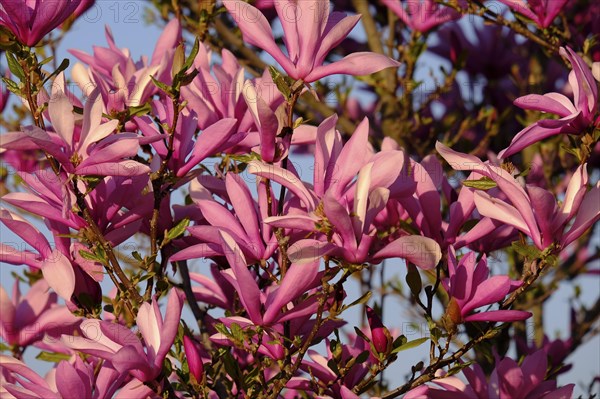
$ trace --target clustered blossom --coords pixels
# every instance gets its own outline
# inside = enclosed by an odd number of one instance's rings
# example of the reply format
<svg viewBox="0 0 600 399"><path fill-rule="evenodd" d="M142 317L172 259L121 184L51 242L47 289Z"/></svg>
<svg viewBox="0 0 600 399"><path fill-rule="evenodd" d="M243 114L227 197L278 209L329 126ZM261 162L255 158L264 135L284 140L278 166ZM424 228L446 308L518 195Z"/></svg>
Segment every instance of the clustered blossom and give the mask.
<svg viewBox="0 0 600 399"><path fill-rule="evenodd" d="M577 321L597 317L584 308L580 315L572 310L571 337L561 341L541 334L535 343L526 342L507 326L533 316L522 294L541 285L529 299L545 296L541 273L556 270L554 286L587 272L594 259L592 234L600 217L598 80L600 64L566 46L554 50L569 63L570 72L548 70L550 93L517 97L518 66L533 74L527 58L509 48L521 45L515 33L496 26L476 26L477 44L471 40L456 21L480 6L460 0L444 6L429 0L384 0L368 6L386 12L384 19L337 10L354 10L349 1L306 0L198 2L198 22L172 3L176 17L166 24L151 56L134 61L129 49L119 48L110 28L106 27L107 47L94 46L92 54L69 50L81 62L52 71L48 59L38 61L45 36L58 27L66 31L95 1L0 0L0 47L6 52L9 69L0 93L0 110L6 110L9 89L32 118L15 124L3 115L0 124L10 129L0 136L0 158L16 170L13 175L0 168L0 225L23 243L0 242L0 262L17 267L12 287L0 285L0 396L10 398L205 398L240 397L357 399L368 393L419 399L572 398L575 384L559 386L555 377L571 367L564 363L589 331L577 334ZM392 108L418 105L416 74L390 88L390 81L415 67L432 34L440 42L427 49L452 64L451 81L460 70L498 83L488 105L475 96L464 109L470 113L462 121L452 112L463 99L456 79L436 92L416 115ZM428 340L430 364L413 365L411 380L388 395L372 388L389 365ZM565 9L566 1L501 1L517 13L533 21L545 36ZM337 86L338 114L324 102L322 79L338 74L354 77L383 101L365 105ZM395 327L403 309L383 307L386 296L399 295L428 327L428 336L410 340ZM387 47L368 50L351 33L363 17L366 32L400 19L403 29L389 26ZM524 171L505 160L530 161L524 150L554 136L564 153L548 161L548 150L536 154ZM504 344L494 346L492 362L464 364L475 345L495 337L505 330ZM238 59L237 53L255 52L244 45L265 51L278 65L264 69ZM43 377L22 360L33 347L55 366ZM516 134L497 148L490 144L507 115ZM518 265L506 271L490 262L493 251L508 251ZM352 330L346 311L361 306L363 323ZM559 117L514 118L515 107ZM544 172L545 163L562 164L559 184ZM414 126L414 143L390 131ZM81 88L83 100L68 89L68 75ZM513 339L518 357L507 357L506 340ZM200 39L191 47L185 29L197 32ZM405 275L408 289L385 273ZM295 163L297 154L311 155L307 165ZM220 48L221 34L238 49ZM496 51L506 55L496 66L491 58ZM348 288L358 280L363 296ZM428 130L441 128L445 134L428 135ZM566 91L553 81L568 80ZM489 137L480 130L498 129Z"/></svg>

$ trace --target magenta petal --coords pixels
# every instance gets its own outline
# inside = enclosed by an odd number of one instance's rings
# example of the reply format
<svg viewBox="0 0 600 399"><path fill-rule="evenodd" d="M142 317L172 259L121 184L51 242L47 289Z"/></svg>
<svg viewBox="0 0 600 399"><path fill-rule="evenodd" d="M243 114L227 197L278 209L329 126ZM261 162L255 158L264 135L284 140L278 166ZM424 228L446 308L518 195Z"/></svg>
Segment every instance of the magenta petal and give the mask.
<svg viewBox="0 0 600 399"><path fill-rule="evenodd" d="M532 313L524 311L510 310L497 310L493 311L490 311L479 313L465 317L464 320L468 322L487 321L504 322L508 322L525 320L531 317Z"/></svg>
<svg viewBox="0 0 600 399"><path fill-rule="evenodd" d="M503 159L508 157L537 142L560 133L561 128L546 128L542 127L536 123L527 127L519 132L513 139L510 145L499 153L498 157Z"/></svg>
<svg viewBox="0 0 600 399"><path fill-rule="evenodd" d="M275 321L282 307L291 301L295 300L307 290L317 275L320 261L316 261L304 264L293 263L286 273L280 285L277 289L272 300L267 299L267 308L263 320L265 324L269 324Z"/></svg>
<svg viewBox="0 0 600 399"><path fill-rule="evenodd" d="M91 398L92 394L91 381L88 379L83 379L76 369L68 361L61 361L57 367L56 373L57 387L59 392L63 398L71 397L84 398Z"/></svg>
<svg viewBox="0 0 600 399"><path fill-rule="evenodd" d="M198 137L190 158L177 172L177 177L182 177L200 162L209 156L214 155L214 153L218 151L220 146L227 142L234 130L237 123L237 119L227 118L219 121L206 128Z"/></svg>
<svg viewBox="0 0 600 399"><path fill-rule="evenodd" d="M154 365L157 367L161 367L165 358L173 343L179 327L183 304L182 293L174 287L169 294L163 324L160 333L160 343Z"/></svg>
<svg viewBox="0 0 600 399"><path fill-rule="evenodd" d="M237 0L224 0L223 4L240 28L244 36L244 40L250 44L263 49L273 57L284 69L290 75L295 71L295 67L289 59L284 55L275 42L270 25L264 15L258 9L243 1Z"/></svg>
<svg viewBox="0 0 600 399"><path fill-rule="evenodd" d="M248 269L244 256L233 238L225 232L220 232L223 249L230 266L236 278L239 289L238 293L243 304L252 322L258 325L262 324L261 306L260 295L260 291L253 275Z"/></svg>

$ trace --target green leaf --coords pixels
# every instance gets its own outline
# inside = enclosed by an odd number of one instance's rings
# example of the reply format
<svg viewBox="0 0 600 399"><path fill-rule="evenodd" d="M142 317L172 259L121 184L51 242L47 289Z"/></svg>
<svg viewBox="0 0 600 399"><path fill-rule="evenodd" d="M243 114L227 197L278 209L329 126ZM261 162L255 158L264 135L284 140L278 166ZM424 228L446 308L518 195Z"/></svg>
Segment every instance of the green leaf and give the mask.
<svg viewBox="0 0 600 399"><path fill-rule="evenodd" d="M63 360L68 360L72 357L70 355L59 353L54 353L43 351L36 356L36 359L42 360L44 361L57 363Z"/></svg>
<svg viewBox="0 0 600 399"><path fill-rule="evenodd" d="M496 182L491 179L487 177L483 177L483 178L476 180L466 180L461 183L465 186L481 190L488 190L497 187L497 186Z"/></svg>
<svg viewBox="0 0 600 399"><path fill-rule="evenodd" d="M368 291L360 297L359 298L348 305L345 305L342 309L342 311L357 305L362 304L368 302L372 295L372 291Z"/></svg>
<svg viewBox="0 0 600 399"><path fill-rule="evenodd" d="M9 69L13 75L17 77L20 81L24 81L25 79L25 73L22 67L18 61L17 60L13 53L9 52L6 52L6 56L8 64Z"/></svg>
<svg viewBox="0 0 600 399"><path fill-rule="evenodd" d="M358 363L358 364L366 362L369 357L370 353L369 351L362 351L356 358L356 363Z"/></svg>
<svg viewBox="0 0 600 399"><path fill-rule="evenodd" d="M79 250L79 253L84 259L96 262L104 263L104 259L100 258L97 254L83 250Z"/></svg>
<svg viewBox="0 0 600 399"><path fill-rule="evenodd" d="M189 218L184 218L186 219L181 220L177 225L167 232L166 237L165 235L165 240L170 242L180 236L185 232L187 227L189 226L190 220Z"/></svg>
<svg viewBox="0 0 600 399"><path fill-rule="evenodd" d="M277 69L272 66L269 66L269 71L273 81L276 85L279 91L283 94L286 99L290 98L292 94L290 86L284 77Z"/></svg>
<svg viewBox="0 0 600 399"><path fill-rule="evenodd" d="M512 249L519 254L526 258L531 259L535 259L540 258L542 253L537 247L520 242L516 241L511 244Z"/></svg>
<svg viewBox="0 0 600 399"><path fill-rule="evenodd" d="M244 331L240 325L236 323L232 323L230 327L231 333L234 339L242 344L245 340Z"/></svg>
<svg viewBox="0 0 600 399"><path fill-rule="evenodd" d="M446 376L450 376L454 375L458 373L463 369L469 366L474 363L472 361L468 361L470 362L461 363L449 369L447 374L446 375Z"/></svg>
<svg viewBox="0 0 600 399"><path fill-rule="evenodd" d="M421 291L422 287L422 282L420 274L417 269L415 265L408 263L408 272L406 276L406 281L410 289L413 296L418 297Z"/></svg>
<svg viewBox="0 0 600 399"><path fill-rule="evenodd" d="M20 87L19 86L17 83L5 77L2 77L2 81L6 84L8 89L13 93L19 96L22 96Z"/></svg>
<svg viewBox="0 0 600 399"><path fill-rule="evenodd" d="M392 355L393 354L406 350L417 347L424 343L428 341L430 339L427 337L422 337L424 338L419 338L405 343L405 344L398 347L391 351Z"/></svg>
<svg viewBox="0 0 600 399"><path fill-rule="evenodd" d="M197 37L196 36L194 44L190 53L184 63L182 69L183 71L187 71L192 65L199 51L199 38Z"/></svg>
<svg viewBox="0 0 600 399"><path fill-rule="evenodd" d="M153 83L160 89L170 96L172 95L172 92L171 87L163 83L158 80L153 76L150 76L152 80Z"/></svg>
<svg viewBox="0 0 600 399"><path fill-rule="evenodd" d="M44 84L49 81L52 77L56 76L67 69L70 63L69 59L65 58L61 63L56 70L49 75L43 80L43 84Z"/></svg>

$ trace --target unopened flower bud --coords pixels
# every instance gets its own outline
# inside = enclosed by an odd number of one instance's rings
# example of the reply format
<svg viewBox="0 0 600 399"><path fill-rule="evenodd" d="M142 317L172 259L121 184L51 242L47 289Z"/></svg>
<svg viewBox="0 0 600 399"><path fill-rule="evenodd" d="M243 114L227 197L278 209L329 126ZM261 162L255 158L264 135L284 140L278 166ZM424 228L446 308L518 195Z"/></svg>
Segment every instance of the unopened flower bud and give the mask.
<svg viewBox="0 0 600 399"><path fill-rule="evenodd" d="M190 372L191 377L195 378L195 382L201 382L204 373L203 364L198 350L192 339L187 336L183 336L183 343L185 355L187 360Z"/></svg>
<svg viewBox="0 0 600 399"><path fill-rule="evenodd" d="M392 339L391 335L389 331L383 324L380 318L373 309L367 306L366 309L368 322L371 330L371 336L372 342L377 352L387 354L391 347Z"/></svg>

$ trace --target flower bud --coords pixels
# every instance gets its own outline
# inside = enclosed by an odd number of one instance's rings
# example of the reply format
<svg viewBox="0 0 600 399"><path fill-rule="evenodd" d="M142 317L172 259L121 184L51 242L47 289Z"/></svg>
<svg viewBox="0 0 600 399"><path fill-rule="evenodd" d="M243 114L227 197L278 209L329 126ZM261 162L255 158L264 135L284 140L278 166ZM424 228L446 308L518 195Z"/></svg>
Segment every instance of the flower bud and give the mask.
<svg viewBox="0 0 600 399"><path fill-rule="evenodd" d="M369 326L371 330L371 338L373 345L378 353L382 353L387 354L391 348L392 340L391 335L389 331L383 324L381 320L378 316L373 309L367 306L366 309Z"/></svg>
<svg viewBox="0 0 600 399"><path fill-rule="evenodd" d="M193 382L201 382L204 373L203 364L198 349L192 339L187 336L183 336L183 343L185 355L187 360L190 372L190 376L194 378Z"/></svg>

